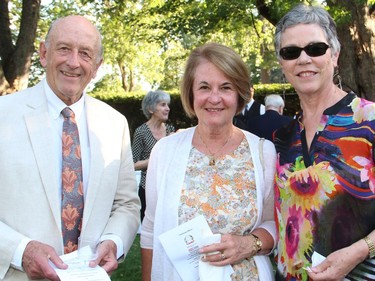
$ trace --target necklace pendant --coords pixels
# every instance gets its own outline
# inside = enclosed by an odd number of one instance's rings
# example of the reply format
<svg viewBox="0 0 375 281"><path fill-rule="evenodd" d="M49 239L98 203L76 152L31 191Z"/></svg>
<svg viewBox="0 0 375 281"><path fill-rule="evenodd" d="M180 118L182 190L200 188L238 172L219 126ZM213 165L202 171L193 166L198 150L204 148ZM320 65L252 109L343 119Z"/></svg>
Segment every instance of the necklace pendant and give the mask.
<svg viewBox="0 0 375 281"><path fill-rule="evenodd" d="M215 166L216 162L214 158L211 158L209 161L209 166Z"/></svg>

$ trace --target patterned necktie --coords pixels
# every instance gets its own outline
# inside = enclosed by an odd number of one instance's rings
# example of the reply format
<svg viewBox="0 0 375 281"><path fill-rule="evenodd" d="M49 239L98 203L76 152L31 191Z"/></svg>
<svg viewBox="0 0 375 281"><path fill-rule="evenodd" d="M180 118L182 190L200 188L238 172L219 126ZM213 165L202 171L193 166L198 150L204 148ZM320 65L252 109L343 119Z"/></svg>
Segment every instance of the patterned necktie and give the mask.
<svg viewBox="0 0 375 281"><path fill-rule="evenodd" d="M62 232L64 247L64 254L69 253L78 249L78 238L80 234L82 224L83 208L84 203L83 194L82 168L81 159L81 153L78 130L74 113L70 108L67 107L61 112L64 118L62 137Z"/></svg>

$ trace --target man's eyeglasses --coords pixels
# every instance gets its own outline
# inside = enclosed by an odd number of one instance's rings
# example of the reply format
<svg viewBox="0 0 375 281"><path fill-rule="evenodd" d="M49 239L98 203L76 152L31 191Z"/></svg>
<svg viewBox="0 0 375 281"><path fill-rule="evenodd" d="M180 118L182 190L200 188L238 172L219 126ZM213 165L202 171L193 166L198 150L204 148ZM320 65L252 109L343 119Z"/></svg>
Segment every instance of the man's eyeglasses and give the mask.
<svg viewBox="0 0 375 281"><path fill-rule="evenodd" d="M320 42L316 43L312 43L302 48L294 46L286 47L280 49L279 53L281 57L285 60L293 60L298 58L303 50L308 55L311 57L316 57L324 55L330 46L323 42Z"/></svg>

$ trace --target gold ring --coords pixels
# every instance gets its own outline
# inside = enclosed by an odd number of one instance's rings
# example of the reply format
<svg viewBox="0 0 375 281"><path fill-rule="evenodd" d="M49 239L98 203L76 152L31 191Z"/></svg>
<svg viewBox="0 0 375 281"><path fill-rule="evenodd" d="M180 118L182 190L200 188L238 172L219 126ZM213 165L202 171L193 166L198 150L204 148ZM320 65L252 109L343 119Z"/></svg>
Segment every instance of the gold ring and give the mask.
<svg viewBox="0 0 375 281"><path fill-rule="evenodd" d="M221 259L222 261L226 259L226 257L224 253L221 254Z"/></svg>

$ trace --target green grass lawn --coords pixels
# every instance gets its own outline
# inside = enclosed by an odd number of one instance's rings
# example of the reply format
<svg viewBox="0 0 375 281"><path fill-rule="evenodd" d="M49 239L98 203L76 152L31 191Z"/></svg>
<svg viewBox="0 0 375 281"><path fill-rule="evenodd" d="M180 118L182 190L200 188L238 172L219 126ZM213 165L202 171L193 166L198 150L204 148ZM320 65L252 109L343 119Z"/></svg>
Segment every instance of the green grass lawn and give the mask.
<svg viewBox="0 0 375 281"><path fill-rule="evenodd" d="M118 269L112 274L111 279L113 281L141 281L141 258L140 251L141 253L140 244L140 235L137 235L129 252L124 261L124 262L120 263Z"/></svg>

